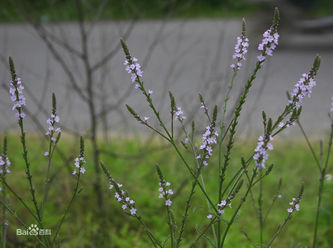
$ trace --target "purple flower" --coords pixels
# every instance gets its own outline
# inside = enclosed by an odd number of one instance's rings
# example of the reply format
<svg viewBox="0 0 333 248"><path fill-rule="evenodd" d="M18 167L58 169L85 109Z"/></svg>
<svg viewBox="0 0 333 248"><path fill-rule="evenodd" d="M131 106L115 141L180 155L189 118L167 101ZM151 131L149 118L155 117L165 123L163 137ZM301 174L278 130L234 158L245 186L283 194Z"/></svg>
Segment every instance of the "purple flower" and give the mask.
<svg viewBox="0 0 333 248"><path fill-rule="evenodd" d="M333 113L333 96L332 94L331 101L331 105L330 112Z"/></svg>
<svg viewBox="0 0 333 248"><path fill-rule="evenodd" d="M130 210L130 214L133 215L135 215L137 211L135 208L131 208Z"/></svg>
<svg viewBox="0 0 333 248"><path fill-rule="evenodd" d="M273 150L273 147L271 143L268 142L274 139L273 138L271 135L265 135L265 137L264 139L261 135L258 139L257 147L256 147L254 156L253 157L253 158L256 162L256 166L260 169L265 169L265 163L269 156L269 155L267 152L267 150Z"/></svg>
<svg viewBox="0 0 333 248"><path fill-rule="evenodd" d="M278 35L276 26L271 26L268 30L264 32L262 41L258 46L258 50L261 51L261 54L257 56L257 60L258 58L259 62L263 62L266 58L267 54L269 56L273 56L273 52L276 48L278 44L279 34Z"/></svg>
<svg viewBox="0 0 333 248"><path fill-rule="evenodd" d="M24 86L22 85L21 78L16 78L15 82L11 80L10 82L10 86L9 91L11 98L12 103L13 101L13 105L12 110L15 110L16 112L16 116L19 120L21 118L22 120L25 116L25 115L23 111L23 106L27 105L26 104L26 100L25 97L23 93Z"/></svg>
<svg viewBox="0 0 333 248"><path fill-rule="evenodd" d="M241 61L242 61L246 60L245 55L246 55L248 51L247 48L249 45L249 41L247 37L243 34L242 35L237 37L237 42L235 46L235 52L233 56L233 59L236 59L236 62L232 64L231 63L231 67L234 71L238 71L242 65Z"/></svg>

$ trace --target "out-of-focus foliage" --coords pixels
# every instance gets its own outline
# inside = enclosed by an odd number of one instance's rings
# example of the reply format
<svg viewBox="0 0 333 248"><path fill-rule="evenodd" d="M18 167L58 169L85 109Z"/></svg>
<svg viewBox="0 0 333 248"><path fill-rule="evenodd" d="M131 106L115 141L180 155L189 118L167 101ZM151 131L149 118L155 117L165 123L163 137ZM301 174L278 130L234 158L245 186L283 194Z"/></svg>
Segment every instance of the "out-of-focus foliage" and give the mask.
<svg viewBox="0 0 333 248"><path fill-rule="evenodd" d="M262 4L250 3L244 0L184 0L180 1L168 0L124 0L118 1L112 0L108 0L99 19L105 20L110 19L155 18L160 18L167 15L171 17L180 18L207 17L219 17L242 16L259 8ZM33 12L36 20L49 21L53 22L58 21L69 21L77 19L77 1L71 0L20 0L0 0L0 21L25 21L24 15L29 12L29 17ZM100 4L101 0L83 0L82 3L86 18L90 19L94 18L97 12L96 7Z"/></svg>

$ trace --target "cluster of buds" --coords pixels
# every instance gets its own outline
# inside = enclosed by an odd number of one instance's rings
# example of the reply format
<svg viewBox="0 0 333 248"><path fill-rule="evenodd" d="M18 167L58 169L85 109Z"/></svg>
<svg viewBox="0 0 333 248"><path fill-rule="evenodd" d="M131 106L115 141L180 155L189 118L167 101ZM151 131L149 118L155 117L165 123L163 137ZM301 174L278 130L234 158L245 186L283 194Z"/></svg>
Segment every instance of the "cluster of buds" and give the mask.
<svg viewBox="0 0 333 248"><path fill-rule="evenodd" d="M7 155L3 154L4 155L0 156L0 174L6 174L10 173L10 169L9 168L11 164L10 160L9 160Z"/></svg>
<svg viewBox="0 0 333 248"><path fill-rule="evenodd" d="M217 144L217 142L218 132L214 130L215 124L213 123L206 127L206 130L202 137L202 144L199 149L204 151L203 165L206 166L208 165L207 159L209 159L212 155L213 149L213 145ZM198 157L196 158L201 158L199 157Z"/></svg>
<svg viewBox="0 0 333 248"><path fill-rule="evenodd" d="M314 78L315 77L315 73L309 72L311 73L304 73L297 83L296 83L291 95L291 99L287 102L293 105L298 110L301 106L303 98L307 96L309 98L310 98L312 93L312 89L316 84L316 82Z"/></svg>
<svg viewBox="0 0 333 248"><path fill-rule="evenodd" d="M238 71L241 68L242 64L241 62L245 60L246 60L245 55L246 55L248 51L247 49L249 45L249 40L245 35L245 22L243 19L243 24L242 35L237 37L237 42L235 46L235 52L233 56L233 59L236 59L236 62L230 65L232 66L230 66L234 71Z"/></svg>
<svg viewBox="0 0 333 248"><path fill-rule="evenodd" d="M165 180L163 180L159 182L160 187L159 190L159 198L161 199L165 199L165 206L171 206L172 204L172 202L169 196L174 194L174 193L171 188L170 189L171 183L169 182L165 182Z"/></svg>
<svg viewBox="0 0 333 248"><path fill-rule="evenodd" d="M116 199L122 206L122 210L126 213L130 215L136 215L137 211L137 210L135 207L135 201L131 199L126 191L122 189L123 185L115 182L113 178L110 178L110 184L109 188L110 190L115 189L115 193L114 195Z"/></svg>
<svg viewBox="0 0 333 248"><path fill-rule="evenodd" d="M45 135L49 136L51 141L54 142L56 141L56 137L55 139L54 134L58 134L61 133L61 128L59 127L57 127L57 123L59 123L60 119L58 115L55 114L57 113L52 113L49 119L48 118L46 122L48 125L48 129Z"/></svg>
<svg viewBox="0 0 333 248"><path fill-rule="evenodd" d="M80 142L80 153L78 157L76 159L75 157L75 162L74 164L76 168L77 169L74 169L72 174L74 175L79 174L77 175L84 174L86 170L85 169L83 166L86 162L84 158L84 142L83 137L81 137Z"/></svg>
<svg viewBox="0 0 333 248"><path fill-rule="evenodd" d="M78 171L75 169L74 169L72 174L74 175L78 173L78 172L82 174L84 174L86 170L85 169L83 166L86 162L84 158L85 157L80 157L82 156L75 158L75 164L74 162L75 167L79 170Z"/></svg>
<svg viewBox="0 0 333 248"><path fill-rule="evenodd" d="M21 78L18 77L13 80L10 81L10 86L9 91L11 98L12 103L13 101L13 105L12 110L15 110L16 112L16 117L19 118L23 118L25 117L25 113L23 111L23 106L27 105L26 104L26 100L25 97L23 93L24 86L22 85Z"/></svg>
<svg viewBox="0 0 333 248"><path fill-rule="evenodd" d="M127 56L124 62L125 67L126 65L125 70L131 75L131 79L132 83L134 83L140 79L143 75L143 71L141 70L141 66L138 62L138 59L134 57L128 56ZM141 86L137 84L136 83L135 88L139 88Z"/></svg>
<svg viewBox="0 0 333 248"><path fill-rule="evenodd" d="M272 56L273 52L276 48L278 44L279 35L277 31L277 29L279 22L279 13L277 9L276 8L274 15L273 24L269 29L264 32L262 41L258 46L258 50L262 53L256 58L261 62L265 61L267 55L268 56Z"/></svg>
<svg viewBox="0 0 333 248"><path fill-rule="evenodd" d="M292 200L289 204L291 207L287 209L288 213L293 213L295 210L298 211L300 210L300 208L299 204L301 200L299 199L301 198L292 198Z"/></svg>
<svg viewBox="0 0 333 248"><path fill-rule="evenodd" d="M217 204L217 211L218 215L222 215L226 212L223 210L227 207L232 208L231 204L232 198L233 200L234 195L228 196L226 200L222 200L221 202ZM212 219L213 217L212 213L211 215L210 213L207 217L208 219Z"/></svg>
<svg viewBox="0 0 333 248"><path fill-rule="evenodd" d="M264 169L266 168L265 165L267 158L268 160L269 155L267 152L267 150L273 150L273 145L270 143L269 142L273 140L273 137L270 135L265 135L265 137L260 136L258 139L257 147L255 149L255 153L253 156L253 158L256 162L256 166L260 169Z"/></svg>
<svg viewBox="0 0 333 248"><path fill-rule="evenodd" d="M177 107L174 111L174 116L175 120L179 120L180 122L186 119L186 116L185 116L183 111L182 111L181 107Z"/></svg>

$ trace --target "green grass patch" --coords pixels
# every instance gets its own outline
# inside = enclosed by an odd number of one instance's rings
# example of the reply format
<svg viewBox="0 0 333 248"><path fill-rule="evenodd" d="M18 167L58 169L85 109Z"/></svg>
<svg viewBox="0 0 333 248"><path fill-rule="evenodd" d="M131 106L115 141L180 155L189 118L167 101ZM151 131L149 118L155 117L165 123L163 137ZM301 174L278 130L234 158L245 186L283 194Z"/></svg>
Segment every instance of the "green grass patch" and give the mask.
<svg viewBox="0 0 333 248"><path fill-rule="evenodd" d="M171 148L166 148L159 141L146 143L143 141L114 138L111 145L100 143L103 150L123 155L119 157L112 157L103 153L101 159L109 169L113 177L124 186L135 201L140 214L157 237L164 241L168 234L167 218L162 202L158 197L158 178L154 166L157 162L163 171L165 178L172 183L172 187L175 192L179 191L172 207L176 217L176 223L180 223L188 193L192 182L184 166ZM309 150L302 141L279 141L277 138L274 142L275 149L271 152L268 162L276 164L273 171L264 181L264 211L266 211L274 195L279 179L282 178L282 198L277 201L265 225L264 240L268 241L278 226L287 215L288 201L298 193L301 183L305 182L305 190L301 205L301 211L297 212L272 247L307 247L311 245L315 214L316 196L319 176ZM93 187L95 177L90 144L86 140L87 173L82 176L82 190L74 204L60 234L62 247L90 247L98 231L104 235L98 235L97 243L103 248L106 243L108 247L148 247L149 243L142 227L132 218L124 214L108 188L109 184L103 174L101 179L105 201L105 212L102 220L97 217L99 213L96 196ZM50 191L45 210L45 227L54 229L70 198L76 179L70 174L74 167L72 159L68 165L57 154L54 158ZM252 201L248 198L234 224L226 241L226 247L253 247L245 236L244 231L250 237L253 243L257 244L259 239L257 214ZM11 172L7 178L9 184L33 207L25 173L25 168L21 154L21 147L17 136L9 136L8 155L12 161ZM318 247L333 247L333 241L331 236L333 223L333 181L327 180L320 214L319 243ZM35 137L28 137L29 157L31 161L31 169L38 199L41 199L42 189L47 163L43 153L47 148L47 144ZM196 225L200 230L209 222L206 218L208 213L206 201L202 198L202 193L197 188L185 231L183 247L187 247L197 234ZM240 156L248 158L254 149L256 140L238 142L234 149L227 179L240 167ZM217 161L211 161L208 167L204 169L203 176L207 191L217 201ZM33 244L34 239L15 235L15 230L23 226L12 216L10 216L8 238L10 244L22 244L26 247ZM78 140L65 137L58 145L66 156L78 156ZM35 223L33 219L11 195L10 205L28 225ZM226 219L233 212L240 197L233 201L233 209L226 209ZM143 154L141 150L154 149L162 145L163 149ZM197 247L207 247L208 242L203 238ZM256 188L253 192L255 198L258 192ZM212 238L211 229L207 235ZM191 155L185 153L189 160Z"/></svg>

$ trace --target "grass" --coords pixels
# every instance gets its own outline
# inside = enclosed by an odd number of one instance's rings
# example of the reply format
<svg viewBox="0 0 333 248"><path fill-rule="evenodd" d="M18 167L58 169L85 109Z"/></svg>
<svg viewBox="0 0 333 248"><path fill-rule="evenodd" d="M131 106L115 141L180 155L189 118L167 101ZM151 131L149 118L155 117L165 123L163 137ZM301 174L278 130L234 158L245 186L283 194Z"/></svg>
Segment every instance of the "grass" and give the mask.
<svg viewBox="0 0 333 248"><path fill-rule="evenodd" d="M304 197L301 203L301 211L296 214L276 241L273 247L307 247L311 245L314 221L318 176L313 160L305 144L298 140L282 140L276 139L274 142L275 148L268 161L275 164L272 174L264 180L264 206L266 210L273 196L280 177L283 179L281 193L283 197L277 201L267 222L264 234L264 240L268 241L279 224L287 214L288 203L298 192L301 183L305 182L305 190ZM174 200L174 204L172 208L179 223L191 183L184 167L171 149L163 149L138 159L130 159L118 158L102 155L102 159L117 181L123 183L132 198L136 201L138 210L153 232L162 240L166 237L168 232L167 217L162 206L162 201L157 197L158 179L153 164L158 163L163 171L165 178L172 183L172 187L175 192L183 186L179 194ZM109 244L108 247L148 247L148 241L142 229L135 220L128 216L123 214L113 195L108 189L108 182L103 175L106 210L104 221L100 224L96 218L96 198L92 185L94 174L89 143L87 143L87 173L82 178L82 191L79 195L61 231L62 247L90 247L96 231L101 224L106 234L97 241L101 244ZM71 173L74 166L72 161L67 168L59 156L55 156L52 173L56 173L52 180L45 215L45 226L52 229L57 222L71 196L75 181ZM225 247L253 247L242 232L247 232L253 243L258 243L259 238L257 217L253 204L249 198L232 228ZM7 178L8 183L26 200L30 200L21 152L21 148L17 137L11 135L8 139L8 155L12 161L11 172ZM318 247L333 247L333 240L330 234L333 232L333 181L326 180L324 196L321 210ZM38 199L41 199L41 191L47 164L42 152L47 148L37 137L31 136L28 140L29 155L31 162L31 168ZM202 200L201 193L197 190L192 206L189 221L186 226L183 247L187 247L196 235L196 225L200 230L208 223L206 202ZM112 145L101 144L103 149L118 153L132 155L140 153L143 146L138 140L124 140L118 137L113 139ZM251 153L255 146L256 140L238 141L235 147L231 162L230 169L236 171L239 167L240 156L248 157ZM15 235L16 228L24 228L10 215L8 237L9 243L16 242L12 247L21 245L27 247L32 246L34 239ZM203 174L209 195L217 195L217 181L216 164L211 162L208 168L205 168ZM78 144L76 140L65 137L58 146L68 155L78 155ZM35 222L11 196L11 206L24 221L29 225ZM152 142L151 147L155 148L162 145L158 141ZM207 242L202 238L202 243L196 247L207 247ZM227 209L226 216L230 215L233 210ZM235 201L232 206L237 206Z"/></svg>

